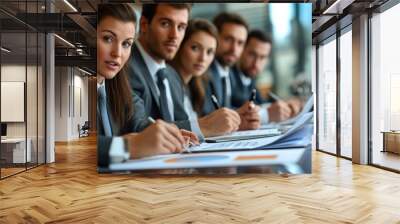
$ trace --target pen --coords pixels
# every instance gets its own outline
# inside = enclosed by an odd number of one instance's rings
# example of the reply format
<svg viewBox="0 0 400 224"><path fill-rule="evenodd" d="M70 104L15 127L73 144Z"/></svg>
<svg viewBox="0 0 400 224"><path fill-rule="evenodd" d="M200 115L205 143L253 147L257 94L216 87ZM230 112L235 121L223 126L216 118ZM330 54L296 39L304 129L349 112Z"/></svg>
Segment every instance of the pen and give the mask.
<svg viewBox="0 0 400 224"><path fill-rule="evenodd" d="M256 99L256 91L258 91L254 88L253 88L249 99L250 103L249 109L250 107L250 109L254 108L254 104Z"/></svg>
<svg viewBox="0 0 400 224"><path fill-rule="evenodd" d="M190 138L191 137L185 137L186 142L187 141L184 147L184 150L181 152L183 153L185 152L190 153L192 152L190 148L197 145L197 144L193 142Z"/></svg>
<svg viewBox="0 0 400 224"><path fill-rule="evenodd" d="M250 96L249 101L255 102L256 98L256 91L257 91L254 87L254 90L253 88Z"/></svg>
<svg viewBox="0 0 400 224"><path fill-rule="evenodd" d="M184 147L184 151L188 151L186 152L191 153L191 150L189 148L196 145L196 144L191 141L190 137L187 139L188 143L186 143ZM151 117L148 117L148 121L153 124L157 122Z"/></svg>
<svg viewBox="0 0 400 224"><path fill-rule="evenodd" d="M272 102L274 102L282 100L279 96L271 92L268 93L268 94L271 99Z"/></svg>
<svg viewBox="0 0 400 224"><path fill-rule="evenodd" d="M154 124L155 123L157 122L151 117L148 117L148 120L149 122Z"/></svg>
<svg viewBox="0 0 400 224"><path fill-rule="evenodd" d="M191 151L190 147L192 147L193 146L191 142L189 142L188 146L185 146L184 151L184 152L191 153Z"/></svg>
<svg viewBox="0 0 400 224"><path fill-rule="evenodd" d="M216 109L220 109L220 106L216 97L213 93L211 96L211 98L212 102L215 108Z"/></svg>

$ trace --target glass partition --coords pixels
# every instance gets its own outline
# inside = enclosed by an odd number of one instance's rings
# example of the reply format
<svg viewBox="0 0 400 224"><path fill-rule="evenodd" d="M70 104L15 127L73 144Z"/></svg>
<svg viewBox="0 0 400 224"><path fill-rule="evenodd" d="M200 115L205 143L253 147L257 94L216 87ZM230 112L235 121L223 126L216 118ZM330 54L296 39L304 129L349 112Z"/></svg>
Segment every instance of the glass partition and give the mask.
<svg viewBox="0 0 400 224"><path fill-rule="evenodd" d="M1 121L3 125L6 125L6 133L2 135L1 146L2 168L1 173L3 177L11 175L26 170L26 163L31 161L30 141L27 145L26 115L26 96L27 84L26 86L27 68L26 62L27 56L27 50L26 46L27 36L25 32L11 32L7 33L3 32L1 36L1 46L9 50L6 51L2 50L1 63Z"/></svg>
<svg viewBox="0 0 400 224"><path fill-rule="evenodd" d="M318 143L317 148L320 150L336 154L336 136L337 131L336 118L336 98L337 94L336 87L336 42L335 35L325 42L318 46L318 91L318 106L318 137L317 141Z"/></svg>
<svg viewBox="0 0 400 224"><path fill-rule="evenodd" d="M23 21L27 21L26 16L30 13L37 13L43 11L44 1L0 1L0 7L9 9L15 12L10 14L0 11L0 42L1 52L0 61L1 103L0 107L1 115L1 133L2 137L0 147L0 178L4 178L11 175L21 172L45 162L45 70L44 68L46 56L45 49L45 35Z"/></svg>
<svg viewBox="0 0 400 224"><path fill-rule="evenodd" d="M28 49L27 76L27 97L26 101L27 107L26 106L27 114L27 150L31 152L30 157L27 164L28 168L32 167L37 165L37 155L38 157L37 148L37 124L38 120L37 118L38 114L37 107L38 104L37 99L38 98L37 94L38 90L37 85L38 77L38 65L37 67L38 59L38 52L37 45L38 37L37 33L33 32L27 33L28 44L27 49Z"/></svg>

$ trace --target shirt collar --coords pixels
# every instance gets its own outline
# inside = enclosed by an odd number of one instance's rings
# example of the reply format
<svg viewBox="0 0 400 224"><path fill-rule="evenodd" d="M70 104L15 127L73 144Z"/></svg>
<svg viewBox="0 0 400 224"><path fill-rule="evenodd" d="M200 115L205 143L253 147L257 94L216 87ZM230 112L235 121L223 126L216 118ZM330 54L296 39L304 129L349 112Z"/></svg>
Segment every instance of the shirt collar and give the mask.
<svg viewBox="0 0 400 224"><path fill-rule="evenodd" d="M103 82L99 83L97 81L97 89L98 89L104 86L105 84L105 80L104 78Z"/></svg>
<svg viewBox="0 0 400 224"><path fill-rule="evenodd" d="M224 77L229 77L229 66L228 68L224 68L218 61L219 60L215 60L216 67L218 72L219 73L221 78Z"/></svg>
<svg viewBox="0 0 400 224"><path fill-rule="evenodd" d="M238 68L240 67L237 67L239 74L241 80L244 86L250 86L252 81L252 78L249 77L244 74L244 72L243 72Z"/></svg>
<svg viewBox="0 0 400 224"><path fill-rule="evenodd" d="M165 61L162 61L162 63L158 63L145 51L143 47L140 43L141 42L137 41L136 44L142 56L150 74L152 76L153 80L157 80L156 74L159 69L167 67L166 66Z"/></svg>

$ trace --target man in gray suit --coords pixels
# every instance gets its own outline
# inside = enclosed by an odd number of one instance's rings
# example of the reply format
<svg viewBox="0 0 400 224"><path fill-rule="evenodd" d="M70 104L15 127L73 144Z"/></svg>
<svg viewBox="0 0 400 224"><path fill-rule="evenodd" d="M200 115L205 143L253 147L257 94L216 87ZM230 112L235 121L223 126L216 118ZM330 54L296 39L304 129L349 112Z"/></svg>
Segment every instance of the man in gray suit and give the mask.
<svg viewBox="0 0 400 224"><path fill-rule="evenodd" d="M210 116L205 119L194 120L190 120L184 109L183 101L184 93L182 83L179 76L175 70L164 62L167 60L172 60L176 53L183 39L188 22L191 9L191 4L187 3L170 3L166 4L144 4L140 24L140 35L138 40L134 46L133 46L129 70L130 82L134 93L138 95L143 101L146 115L169 122L173 122L180 128L195 132L200 138L220 134L221 126L225 127L229 126L233 130L237 130L240 123L240 119L237 115L232 115L230 111L224 111L214 116Z"/></svg>
<svg viewBox="0 0 400 224"><path fill-rule="evenodd" d="M272 47L272 39L267 34L260 30L252 30L249 34L242 54L241 55L240 59L232 71L230 79L233 90L239 90L232 93L231 102L234 107L238 107L247 101L249 98L253 89L256 89L256 77L264 70L269 58ZM298 113L301 107L298 100L293 99L286 101L275 99L271 99L267 100L262 98L257 90L257 94L254 102L261 107L260 114L261 120L264 125L270 122L279 122L285 120Z"/></svg>
<svg viewBox="0 0 400 224"><path fill-rule="evenodd" d="M216 16L213 21L218 30L218 45L216 51L216 56L208 71L209 78L206 84L206 95L203 107L203 114L208 114L212 112L216 109L212 100L212 95L214 95L222 106L236 109L241 119L240 129L242 130L259 128L260 124L260 118L258 114L259 107L248 101L244 104L237 107L233 107L231 97L234 92L241 94L237 90L232 88L230 81L233 66L238 60L243 50L248 34L248 24L239 14L223 12Z"/></svg>

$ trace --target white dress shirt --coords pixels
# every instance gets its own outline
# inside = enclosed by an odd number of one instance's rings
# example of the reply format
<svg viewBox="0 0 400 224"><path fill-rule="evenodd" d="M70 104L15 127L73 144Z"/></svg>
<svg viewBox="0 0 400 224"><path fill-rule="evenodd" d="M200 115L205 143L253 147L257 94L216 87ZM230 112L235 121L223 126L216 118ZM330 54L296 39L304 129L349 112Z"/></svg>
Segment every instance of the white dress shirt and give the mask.
<svg viewBox="0 0 400 224"><path fill-rule="evenodd" d="M184 99L184 107L185 111L188 115L190 120L194 119L198 119L198 117L197 113L194 109L192 105L192 104L191 100L185 90Z"/></svg>

